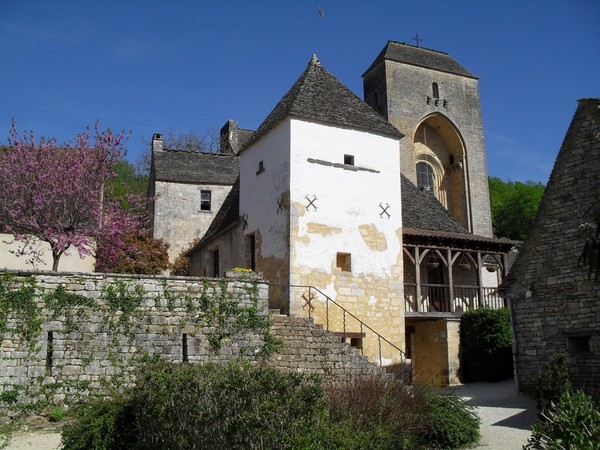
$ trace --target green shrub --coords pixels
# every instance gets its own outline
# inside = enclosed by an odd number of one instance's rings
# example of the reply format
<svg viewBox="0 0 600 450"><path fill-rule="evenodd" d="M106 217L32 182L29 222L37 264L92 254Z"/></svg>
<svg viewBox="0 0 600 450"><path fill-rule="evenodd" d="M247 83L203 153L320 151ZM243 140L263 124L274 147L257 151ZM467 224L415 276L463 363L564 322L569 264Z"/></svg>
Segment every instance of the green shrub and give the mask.
<svg viewBox="0 0 600 450"><path fill-rule="evenodd" d="M284 373L268 368L253 368L248 363L236 362L226 366L174 364L158 362L146 366L137 379L137 385L132 394L132 405L136 412L139 429L141 448L305 448L319 429L325 413L322 384L318 378L294 373Z"/></svg>
<svg viewBox="0 0 600 450"><path fill-rule="evenodd" d="M425 407L426 411L422 418L424 427L419 442L426 448L452 449L461 448L476 443L479 439L479 417L474 413L474 408L459 397L454 395L436 395L429 392L425 397L426 403Z"/></svg>
<svg viewBox="0 0 600 450"><path fill-rule="evenodd" d="M7 405L12 405L16 403L18 398L18 391L14 390L9 390L7 391L3 391L0 395L0 402L4 403Z"/></svg>
<svg viewBox="0 0 600 450"><path fill-rule="evenodd" d="M233 363L228 366L177 364L160 361L154 361L145 365L137 376L136 386L114 401L96 401L82 408L75 424L66 427L63 433L63 449L170 449L275 448L320 448L317 444L326 413L322 386L318 378L279 372L273 369L256 369L245 363Z"/></svg>
<svg viewBox="0 0 600 450"><path fill-rule="evenodd" d="M63 408L59 407L53 407L49 412L48 416L48 420L51 422L58 422L62 421L65 417L66 416L66 412Z"/></svg>
<svg viewBox="0 0 600 450"><path fill-rule="evenodd" d="M154 360L144 364L136 377L136 386L112 400L96 400L78 409L75 423L63 429L63 449L198 449L246 448L382 450L391 449L438 448L452 449L473 443L478 439L478 420L467 405L456 397L441 397L419 387L408 387L400 381L388 381L377 378L365 378L323 387L320 378L293 373L283 373L273 369L252 367L249 363L235 362L225 366L180 364Z"/></svg>
<svg viewBox="0 0 600 450"><path fill-rule="evenodd" d="M494 382L513 377L512 336L509 312L507 308L496 310L483 308L466 312L461 318L460 329L460 344L461 352L460 371L461 381L465 382L484 381Z"/></svg>
<svg viewBox="0 0 600 450"><path fill-rule="evenodd" d="M526 447L528 449L564 449L591 450L600 448L600 410L597 403L583 392L578 391L573 393L565 392L558 402L552 402L549 406L541 415L540 421L533 426L532 435Z"/></svg>
<svg viewBox="0 0 600 450"><path fill-rule="evenodd" d="M62 431L61 442L63 450L122 450L133 448L136 441L135 435L137 430L135 422L135 416L127 399L118 394L111 399L97 399L75 408L73 414L76 419L73 423L65 425Z"/></svg>
<svg viewBox="0 0 600 450"><path fill-rule="evenodd" d="M572 393L572 385L570 381L567 361L564 354L556 354L553 361L547 363L545 367L538 376L536 382L535 396L537 403L537 408L540 413L552 402L558 403L563 394Z"/></svg>

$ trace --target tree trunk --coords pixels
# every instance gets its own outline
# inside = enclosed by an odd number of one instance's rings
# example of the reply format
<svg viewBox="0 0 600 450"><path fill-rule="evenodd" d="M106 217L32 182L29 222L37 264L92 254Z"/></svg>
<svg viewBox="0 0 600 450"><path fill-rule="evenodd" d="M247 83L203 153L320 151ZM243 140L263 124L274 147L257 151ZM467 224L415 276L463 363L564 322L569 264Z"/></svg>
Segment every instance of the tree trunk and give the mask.
<svg viewBox="0 0 600 450"><path fill-rule="evenodd" d="M58 267L60 258L62 254L62 252L54 252L54 250L52 254L53 258L53 264L52 271L58 271Z"/></svg>

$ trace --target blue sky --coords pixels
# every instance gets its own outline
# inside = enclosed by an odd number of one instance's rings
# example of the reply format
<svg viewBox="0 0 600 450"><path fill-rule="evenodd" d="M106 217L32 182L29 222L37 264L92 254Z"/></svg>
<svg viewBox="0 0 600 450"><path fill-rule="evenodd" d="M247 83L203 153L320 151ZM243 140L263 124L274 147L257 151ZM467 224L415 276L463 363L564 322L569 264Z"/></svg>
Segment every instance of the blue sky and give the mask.
<svg viewBox="0 0 600 450"><path fill-rule="evenodd" d="M343 0L247 1L26 1L0 0L0 49L3 59L0 75L0 142L6 143L12 117L20 130L32 130L39 136L55 136L60 142L71 138L99 119L102 128L131 131L128 158L134 161L154 132L197 130L203 132L210 127L220 128L228 119L236 119L242 128L255 129L300 75L315 52L324 67L362 98L362 75L389 39L412 44L417 30L424 47L446 52L479 78L489 174L507 180L532 180L546 182L579 98L600 96L600 2L596 0L544 1L365 1Z"/></svg>

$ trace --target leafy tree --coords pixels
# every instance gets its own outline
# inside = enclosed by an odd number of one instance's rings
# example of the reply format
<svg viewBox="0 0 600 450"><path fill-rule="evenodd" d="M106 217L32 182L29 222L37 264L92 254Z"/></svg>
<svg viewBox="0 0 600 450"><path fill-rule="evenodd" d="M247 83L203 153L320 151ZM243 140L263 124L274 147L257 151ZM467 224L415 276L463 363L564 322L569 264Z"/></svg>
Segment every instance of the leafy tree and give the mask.
<svg viewBox="0 0 600 450"><path fill-rule="evenodd" d="M133 195L140 198L147 196L149 178L148 180L148 175L138 174L134 166L126 160L123 159L118 162L114 168L114 177L106 181L105 188L105 196L108 196L112 199L118 199L125 208L129 207L126 201L128 195ZM146 205L142 205L144 210Z"/></svg>
<svg viewBox="0 0 600 450"><path fill-rule="evenodd" d="M527 181L526 183L509 181L505 182L496 177L489 177L489 187L493 229L496 236L517 240L525 240L532 225L544 191L544 186L541 182Z"/></svg>
<svg viewBox="0 0 600 450"><path fill-rule="evenodd" d="M124 145L129 136L122 132L114 135L110 130L100 131L96 122L93 141L89 129L75 138L75 142L57 146L55 139L40 139L38 143L33 132L25 132L21 137L13 120L10 132L9 149L0 155L0 221L3 231L12 233L17 241L23 242L23 252L39 259L39 250L30 245L32 236L50 245L53 258L53 270L58 270L60 257L71 248L76 249L81 257L94 253L94 243L103 240L113 243L117 246L126 246L122 231L143 228L144 215L122 209L120 203L114 200L114 196L103 194L105 183L115 176L115 168L126 152Z"/></svg>

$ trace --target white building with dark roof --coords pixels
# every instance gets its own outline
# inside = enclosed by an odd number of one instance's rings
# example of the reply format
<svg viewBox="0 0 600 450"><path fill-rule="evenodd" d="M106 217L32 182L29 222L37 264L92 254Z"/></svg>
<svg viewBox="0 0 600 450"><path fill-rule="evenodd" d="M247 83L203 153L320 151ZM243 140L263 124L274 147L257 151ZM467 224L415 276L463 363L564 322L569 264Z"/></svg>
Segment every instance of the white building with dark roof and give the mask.
<svg viewBox="0 0 600 450"><path fill-rule="evenodd" d="M360 99L321 66L315 55L299 78L252 135L231 120L222 129L221 154L184 153L162 149L160 138L155 136L151 180L156 198L154 209L154 234L172 244L173 254L195 241L190 252L192 276L218 276L235 267L248 267L261 273L270 286L269 306L294 316L309 316L381 364L396 364L411 356L414 373L420 380L440 385L456 382L458 361L458 316L470 308L503 306L497 291L498 281L506 270L506 255L513 243L492 239L488 196L477 80L446 54L390 42L365 74L365 95L370 97L374 108ZM402 72L410 79L410 93L393 88ZM404 105L404 100L393 96L405 96L408 103L422 101L411 113L394 105ZM416 177L422 162L432 169L421 180ZM210 192L210 210L205 209L206 191ZM428 140L421 139L422 132L432 137Z"/></svg>

